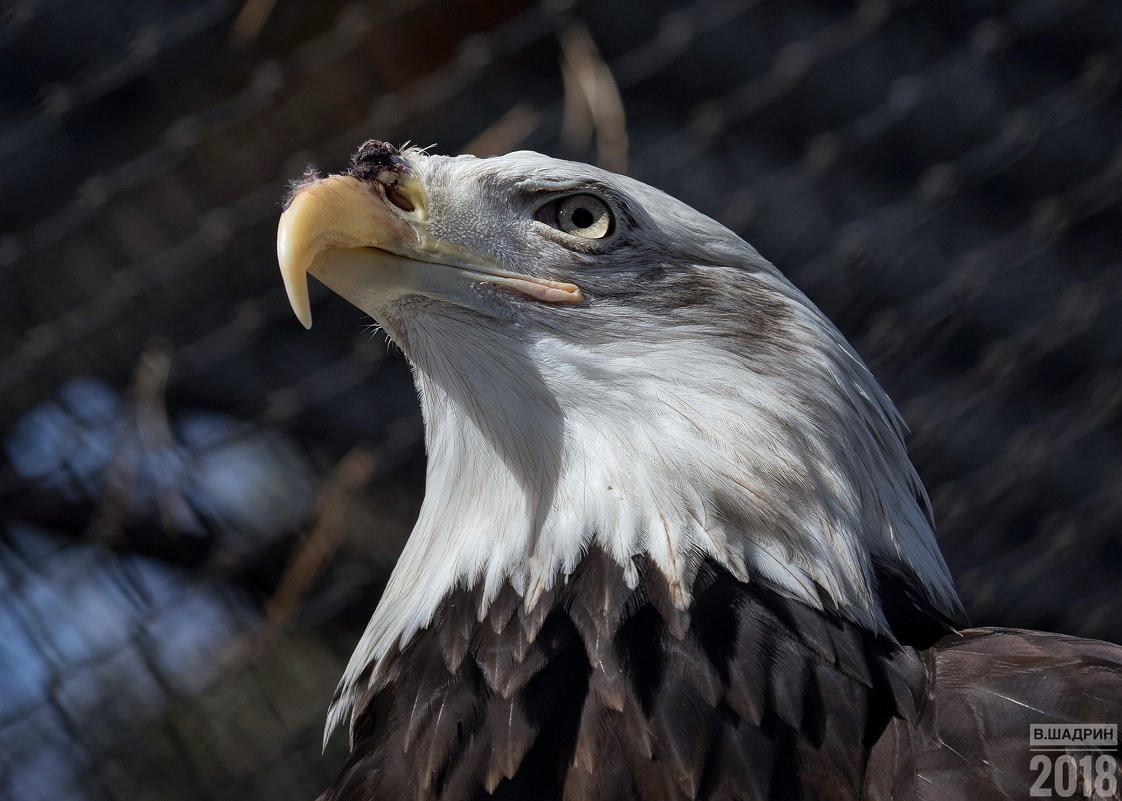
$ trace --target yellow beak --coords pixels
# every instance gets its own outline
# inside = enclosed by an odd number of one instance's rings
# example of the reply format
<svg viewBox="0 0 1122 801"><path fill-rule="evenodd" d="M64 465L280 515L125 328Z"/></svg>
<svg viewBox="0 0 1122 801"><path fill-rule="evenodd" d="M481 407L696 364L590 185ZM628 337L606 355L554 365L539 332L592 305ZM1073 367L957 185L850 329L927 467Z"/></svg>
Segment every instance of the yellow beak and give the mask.
<svg viewBox="0 0 1122 801"><path fill-rule="evenodd" d="M416 235L410 226L389 207L373 184L337 174L300 188L282 215L278 226L277 251L280 269L290 304L297 317L306 329L311 327L311 314L306 276L311 272L330 286L333 282L325 279L330 272L325 264L318 269L313 267L321 253L334 249L375 248L416 242Z"/></svg>
<svg viewBox="0 0 1122 801"><path fill-rule="evenodd" d="M279 220L277 244L278 262L290 304L301 323L308 329L312 323L307 281L309 273L372 317L387 300L409 292L471 304L471 282L491 283L507 287L533 299L547 303L577 303L583 299L577 286L473 265L466 267L443 262L440 253L433 253L433 261L420 249L420 238L409 219L417 215L390 207L377 184L338 174L300 187ZM422 189L413 181L399 191L418 196ZM410 197L416 208L424 208L424 197ZM400 255L401 251L418 254L421 259Z"/></svg>

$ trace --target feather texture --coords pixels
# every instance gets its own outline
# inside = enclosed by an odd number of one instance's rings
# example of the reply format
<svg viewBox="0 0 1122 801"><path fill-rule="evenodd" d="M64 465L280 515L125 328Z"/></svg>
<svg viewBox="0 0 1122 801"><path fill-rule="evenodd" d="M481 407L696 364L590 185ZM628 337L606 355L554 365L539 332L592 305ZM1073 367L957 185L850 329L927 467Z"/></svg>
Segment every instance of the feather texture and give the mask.
<svg viewBox="0 0 1122 801"><path fill-rule="evenodd" d="M462 800L491 798L662 801L673 799L981 799L1028 796L1028 724L1117 720L1122 713L1122 647L1061 636L1019 631L977 629L948 634L921 649L879 636L754 583L744 583L711 562L701 567L687 611L669 603L667 582L649 580L656 567L640 563L641 582L632 589L611 557L594 549L553 596L548 612L513 602L494 607L466 633L460 610L472 600L465 589L446 597L435 623L394 656L389 678L369 693L358 723L353 757L326 798L332 801L402 798ZM722 629L728 642L716 644L709 609L725 610ZM463 660L448 659L441 650L469 642ZM514 660L512 643L527 642L523 661ZM510 617L497 633L490 614Z"/></svg>

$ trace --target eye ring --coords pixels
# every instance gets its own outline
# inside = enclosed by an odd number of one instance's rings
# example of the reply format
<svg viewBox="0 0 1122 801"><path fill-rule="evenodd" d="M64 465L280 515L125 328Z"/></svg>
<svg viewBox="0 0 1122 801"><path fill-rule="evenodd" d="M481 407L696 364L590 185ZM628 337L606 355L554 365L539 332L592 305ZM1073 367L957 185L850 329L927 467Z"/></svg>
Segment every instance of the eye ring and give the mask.
<svg viewBox="0 0 1122 801"><path fill-rule="evenodd" d="M614 214L608 204L595 195L584 193L566 196L546 204L534 215L537 219L569 235L590 240L604 239L615 230Z"/></svg>

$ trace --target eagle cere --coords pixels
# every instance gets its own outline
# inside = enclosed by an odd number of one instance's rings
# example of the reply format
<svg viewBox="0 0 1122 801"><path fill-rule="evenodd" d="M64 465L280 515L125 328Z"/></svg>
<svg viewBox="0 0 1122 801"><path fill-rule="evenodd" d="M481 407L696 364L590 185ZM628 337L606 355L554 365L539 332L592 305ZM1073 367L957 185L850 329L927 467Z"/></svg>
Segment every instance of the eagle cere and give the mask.
<svg viewBox="0 0 1122 801"><path fill-rule="evenodd" d="M906 452L899 416L858 356L824 315L753 248L723 226L646 184L585 165L523 151L496 158L444 157L369 140L342 175L306 175L291 191L277 234L280 267L293 310L310 327L309 273L373 317L411 363L424 418L428 461L425 497L416 525L332 700L325 737L347 719L352 755L325 799L805 799L1027 797L1032 778L1026 745L1029 724L1122 719L1122 647L1057 635L1008 629L963 629L964 615L934 536L929 501Z"/></svg>

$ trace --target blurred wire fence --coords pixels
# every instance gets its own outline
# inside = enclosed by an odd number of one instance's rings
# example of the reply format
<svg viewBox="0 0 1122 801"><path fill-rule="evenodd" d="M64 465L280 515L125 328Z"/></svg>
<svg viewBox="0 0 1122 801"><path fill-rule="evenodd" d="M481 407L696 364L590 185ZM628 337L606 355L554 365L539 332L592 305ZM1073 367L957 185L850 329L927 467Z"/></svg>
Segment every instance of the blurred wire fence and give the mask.
<svg viewBox="0 0 1122 801"><path fill-rule="evenodd" d="M522 147L603 164L663 188L733 227L805 289L854 342L912 425L912 454L933 496L941 541L974 622L1058 629L1122 641L1122 212L1122 5L1113 0L862 0L698 0L692 3L387 0L382 2L25 0L0 7L0 268L3 279L0 362L0 799L313 799L340 766L339 742L321 759L318 745L326 701L409 530L423 487L423 441L407 367L355 310L321 290L310 335L292 319L276 273L274 231L285 183L310 163L337 170L364 138L436 143L436 151L492 154Z"/></svg>

